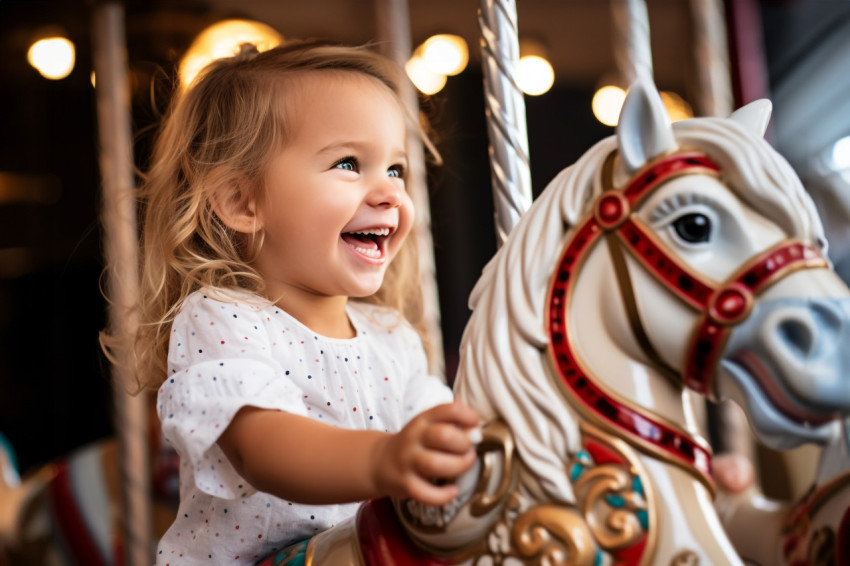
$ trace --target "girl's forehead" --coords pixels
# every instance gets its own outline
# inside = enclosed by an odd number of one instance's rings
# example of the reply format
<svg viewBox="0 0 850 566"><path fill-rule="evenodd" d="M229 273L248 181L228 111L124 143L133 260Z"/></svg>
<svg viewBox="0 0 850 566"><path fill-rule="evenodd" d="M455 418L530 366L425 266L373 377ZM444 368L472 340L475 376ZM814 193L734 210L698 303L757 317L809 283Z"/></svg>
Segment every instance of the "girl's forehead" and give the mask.
<svg viewBox="0 0 850 566"><path fill-rule="evenodd" d="M283 109L283 118L290 135L296 135L303 126L311 123L329 121L339 117L355 118L357 113L379 114L383 117L393 115L392 108L397 108L403 121L404 112L399 98L388 86L375 77L361 72L342 70L319 70L298 73L287 79L283 86L281 101Z"/></svg>
<svg viewBox="0 0 850 566"><path fill-rule="evenodd" d="M394 92L384 83L376 77L359 71L330 69L328 70L313 70L293 73L289 85L294 91L309 96L314 95L318 92L327 93L354 90L365 90L383 94L395 98Z"/></svg>

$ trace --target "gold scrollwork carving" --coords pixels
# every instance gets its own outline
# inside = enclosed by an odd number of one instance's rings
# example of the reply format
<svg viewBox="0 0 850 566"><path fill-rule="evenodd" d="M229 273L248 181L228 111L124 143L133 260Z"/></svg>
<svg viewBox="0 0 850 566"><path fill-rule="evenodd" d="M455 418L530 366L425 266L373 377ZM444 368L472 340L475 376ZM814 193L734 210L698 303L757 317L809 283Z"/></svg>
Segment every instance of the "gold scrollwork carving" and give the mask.
<svg viewBox="0 0 850 566"><path fill-rule="evenodd" d="M836 538L834 532L828 527L822 527L813 533L811 540L808 547L808 564L815 566L836 566Z"/></svg>
<svg viewBox="0 0 850 566"><path fill-rule="evenodd" d="M555 564L567 566L593 566L595 562L597 547L589 528L582 516L573 509L552 505L539 505L518 516L512 527L512 540L515 551L531 565Z"/></svg>
<svg viewBox="0 0 850 566"><path fill-rule="evenodd" d="M482 431L482 439L477 448L482 464L482 468L474 494L470 501L470 512L472 516L479 517L488 513L503 501L507 495L511 486L514 475L515 462L514 458L515 450L513 435L507 424L500 420L496 420L485 426ZM501 473L495 492L491 494L487 494L487 488L496 469L493 459L494 452L501 455L502 460Z"/></svg>
<svg viewBox="0 0 850 566"><path fill-rule="evenodd" d="M673 557L670 566L699 566L700 562L699 556L692 551L688 550L683 550Z"/></svg>
<svg viewBox="0 0 850 566"><path fill-rule="evenodd" d="M609 464L595 467L587 470L583 473L574 486L581 502L582 513L594 537L601 547L609 551L624 548L635 544L644 535L644 530L636 514L637 511L646 511L646 502L641 495L632 490L633 475L629 469L623 466ZM616 505L610 503L613 497Z"/></svg>

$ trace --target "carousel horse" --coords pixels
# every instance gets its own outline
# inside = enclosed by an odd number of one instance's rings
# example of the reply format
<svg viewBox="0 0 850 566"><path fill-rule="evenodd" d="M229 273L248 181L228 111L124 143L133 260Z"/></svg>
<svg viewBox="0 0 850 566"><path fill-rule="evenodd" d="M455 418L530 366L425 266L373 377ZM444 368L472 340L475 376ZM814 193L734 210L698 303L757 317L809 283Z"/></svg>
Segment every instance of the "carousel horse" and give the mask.
<svg viewBox="0 0 850 566"><path fill-rule="evenodd" d="M652 81L640 78L628 93L616 135L601 141L551 182L486 267L469 300L473 312L464 333L455 388L457 397L477 410L486 424L475 467L458 480L461 495L444 508L425 507L412 501L380 500L364 503L355 518L267 558L261 565L293 564L556 565L743 565L713 506L712 450L700 434L690 394L713 400L731 399L743 406L759 439L776 448L788 448L803 442L839 443L843 420L850 412L849 349L842 347L850 332L850 292L824 259L826 243L815 209L790 166L762 139L771 110L769 101L752 102L727 119L696 118L671 125ZM837 487L822 495L819 509L838 508L827 521L846 531L847 496L836 499ZM847 466L839 464L832 480L846 485ZM759 539L761 524L750 523L742 535Z"/></svg>
<svg viewBox="0 0 850 566"><path fill-rule="evenodd" d="M120 451L116 440L109 438L83 445L72 452L21 477L16 466L13 448L0 432L0 566L120 566L124 564L123 523L132 519L121 515ZM151 480L152 506L155 535L160 537L172 520L178 503L178 457L171 448L159 442L159 435L152 435L152 457L153 467Z"/></svg>

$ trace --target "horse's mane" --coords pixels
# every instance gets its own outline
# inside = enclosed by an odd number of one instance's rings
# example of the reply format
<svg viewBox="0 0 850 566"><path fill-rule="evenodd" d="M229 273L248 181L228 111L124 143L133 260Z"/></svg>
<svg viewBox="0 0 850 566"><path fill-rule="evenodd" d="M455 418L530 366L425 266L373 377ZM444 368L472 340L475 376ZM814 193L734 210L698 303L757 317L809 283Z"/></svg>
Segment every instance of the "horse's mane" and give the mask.
<svg viewBox="0 0 850 566"><path fill-rule="evenodd" d="M589 203L602 191L599 171L606 156L618 146L615 135L598 142L573 165L560 172L543 191L510 234L509 239L486 266L471 295L469 304L473 312L462 337L459 369L455 385L456 396L478 410L484 422L501 417L513 431L518 452L531 477L520 478L525 488L539 499L573 503L574 498L564 461L579 448L578 425L558 382L547 351L548 339L545 322L546 300L551 278L569 230L582 218ZM789 164L764 141L729 119L700 118L674 123L674 134L681 148L704 150L721 168L724 182L752 207L790 231L789 235L825 247L823 230L812 203Z"/></svg>

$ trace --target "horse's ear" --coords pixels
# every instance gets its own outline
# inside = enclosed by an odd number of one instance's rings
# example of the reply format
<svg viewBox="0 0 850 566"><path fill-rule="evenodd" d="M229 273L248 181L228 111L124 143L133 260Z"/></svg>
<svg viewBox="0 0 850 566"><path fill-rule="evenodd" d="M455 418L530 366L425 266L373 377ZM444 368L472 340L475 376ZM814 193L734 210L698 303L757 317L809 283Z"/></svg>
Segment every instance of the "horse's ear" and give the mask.
<svg viewBox="0 0 850 566"><path fill-rule="evenodd" d="M669 117L654 83L649 77L639 75L629 90L621 111L617 128L617 135L620 155L630 172L636 171L651 159L663 153L675 150L677 146Z"/></svg>
<svg viewBox="0 0 850 566"><path fill-rule="evenodd" d="M752 102L742 107L731 114L730 119L743 126L747 131L760 138L764 136L772 111L772 103L766 99L761 99Z"/></svg>

